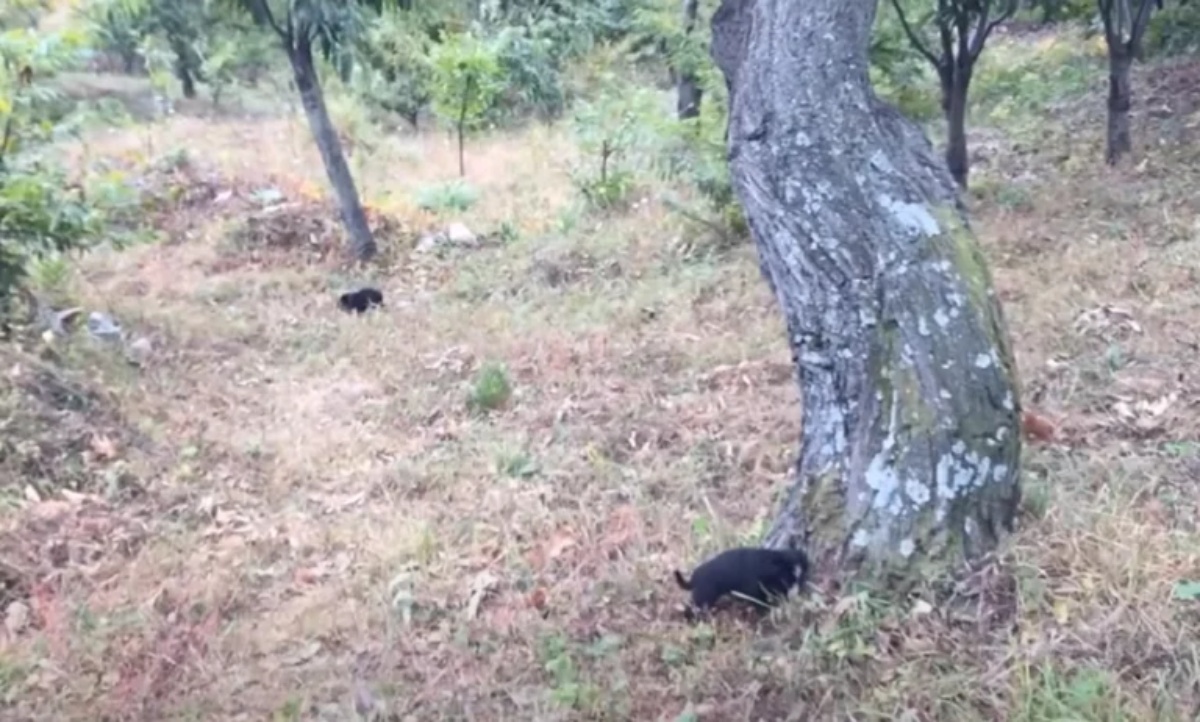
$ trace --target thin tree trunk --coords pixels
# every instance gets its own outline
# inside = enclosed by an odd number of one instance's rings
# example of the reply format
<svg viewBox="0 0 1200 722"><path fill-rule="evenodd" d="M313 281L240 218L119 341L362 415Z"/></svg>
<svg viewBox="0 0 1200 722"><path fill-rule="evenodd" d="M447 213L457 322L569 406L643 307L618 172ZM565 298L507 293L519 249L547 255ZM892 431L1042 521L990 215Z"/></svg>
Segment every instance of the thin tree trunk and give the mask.
<svg viewBox="0 0 1200 722"><path fill-rule="evenodd" d="M949 96L945 104L947 128L947 145L945 151L946 164L952 177L960 188L966 189L968 185L969 163L966 123L967 105L970 77L960 72L951 85Z"/></svg>
<svg viewBox="0 0 1200 722"><path fill-rule="evenodd" d="M340 143L327 111L321 86L314 65L310 47L305 44L288 52L294 78L309 125L322 158L328 178L335 191L342 217L351 241L352 251L356 258L364 261L369 259L376 253L376 245Z"/></svg>
<svg viewBox="0 0 1200 722"><path fill-rule="evenodd" d="M1107 104L1107 123L1106 162L1110 165L1114 165L1132 149L1130 114L1132 103L1132 93L1130 76L1133 58L1126 48L1124 43L1115 43L1109 46L1109 88Z"/></svg>
<svg viewBox="0 0 1200 722"><path fill-rule="evenodd" d="M681 71L672 73L673 78L676 82L677 96L677 115L680 120L699 117L703 91L694 67L685 67ZM699 0L683 0L682 12L684 33L689 39L693 32L697 20Z"/></svg>
<svg viewBox="0 0 1200 722"><path fill-rule="evenodd" d="M806 544L815 561L904 565L918 558L954 561L987 553L1013 524L1019 497L1020 409L1013 356L988 269L966 219L951 177L920 128L875 97L869 85L867 51L877 0L724 0L713 21L713 56L731 87L729 142L732 179L785 319L802 392L803 430L796 481L765 538L768 547Z"/></svg>
<svg viewBox="0 0 1200 722"><path fill-rule="evenodd" d="M176 75L181 84L182 95L186 98L191 99L196 97L197 91L194 78L184 55L177 53L176 64Z"/></svg>

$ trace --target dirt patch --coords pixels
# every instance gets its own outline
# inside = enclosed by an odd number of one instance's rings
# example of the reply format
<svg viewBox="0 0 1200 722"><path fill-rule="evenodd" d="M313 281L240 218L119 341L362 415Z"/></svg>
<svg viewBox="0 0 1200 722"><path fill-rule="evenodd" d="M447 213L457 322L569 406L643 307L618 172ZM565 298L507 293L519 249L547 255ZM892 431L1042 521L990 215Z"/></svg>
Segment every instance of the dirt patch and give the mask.
<svg viewBox="0 0 1200 722"><path fill-rule="evenodd" d="M222 271L242 265L275 266L328 265L346 261L348 243L339 208L333 203L311 200L296 200L282 202L252 211L238 222L230 232L225 245L226 253L218 263ZM395 217L367 208L367 218L377 244L383 249L394 249L404 232L400 222Z"/></svg>
<svg viewBox="0 0 1200 722"><path fill-rule="evenodd" d="M62 489L89 491L105 488L115 490L122 485L135 489L136 483L114 466L124 448L141 442L140 437L126 424L118 410L117 402L94 385L88 384L71 373L26 353L6 348L0 350L0 459L0 491L20 497L51 495Z"/></svg>

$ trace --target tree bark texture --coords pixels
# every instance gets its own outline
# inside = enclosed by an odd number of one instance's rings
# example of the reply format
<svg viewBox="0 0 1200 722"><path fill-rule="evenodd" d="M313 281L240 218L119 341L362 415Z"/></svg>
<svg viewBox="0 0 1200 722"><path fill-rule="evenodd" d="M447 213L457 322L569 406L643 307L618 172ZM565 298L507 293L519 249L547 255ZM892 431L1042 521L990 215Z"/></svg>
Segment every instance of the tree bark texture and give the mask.
<svg viewBox="0 0 1200 722"><path fill-rule="evenodd" d="M699 117L703 91L694 68L687 67L675 75L677 95L677 118L682 120ZM684 34L690 37L694 31L697 20L699 5L699 0L682 0L682 18Z"/></svg>
<svg viewBox="0 0 1200 722"><path fill-rule="evenodd" d="M288 57L293 70L293 75L310 128L320 153L329 180L334 189L344 224L350 237L352 251L355 257L362 261L369 260L376 252L376 245L340 142L330 119L317 73L314 66L311 47L302 44L298 47L288 49Z"/></svg>
<svg viewBox="0 0 1200 722"><path fill-rule="evenodd" d="M1014 360L990 275L943 162L919 128L876 98L869 84L867 49L877 0L724 0L714 17L712 53L730 88L729 151L732 178L761 258L785 318L802 393L803 433L795 481L763 543L774 548L805 544L817 562L903 567L921 557L954 561L988 552L1012 526L1019 500L1020 411Z"/></svg>
<svg viewBox="0 0 1200 722"><path fill-rule="evenodd" d="M1132 150L1130 115L1132 103L1131 71L1133 58L1131 53L1125 52L1124 44L1109 47L1109 87L1107 105L1106 162L1110 165L1115 165L1121 158Z"/></svg>

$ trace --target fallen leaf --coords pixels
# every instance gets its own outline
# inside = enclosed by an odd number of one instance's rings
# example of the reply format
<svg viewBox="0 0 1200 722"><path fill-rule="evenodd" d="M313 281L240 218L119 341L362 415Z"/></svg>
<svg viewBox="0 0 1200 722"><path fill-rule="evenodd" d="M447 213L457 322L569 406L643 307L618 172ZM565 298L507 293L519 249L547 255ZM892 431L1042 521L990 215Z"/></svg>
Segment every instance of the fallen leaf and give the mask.
<svg viewBox="0 0 1200 722"><path fill-rule="evenodd" d="M325 570L317 568L304 567L296 570L293 576L296 583L302 585L311 585L316 583L326 576Z"/></svg>
<svg viewBox="0 0 1200 722"><path fill-rule="evenodd" d="M1067 601L1061 599L1055 601L1052 607L1053 614L1057 622L1061 625L1065 625L1069 622L1070 612Z"/></svg>
<svg viewBox="0 0 1200 722"><path fill-rule="evenodd" d="M928 602L922 599L918 599L914 604L911 613L914 618L926 615L933 612L933 606Z"/></svg>
<svg viewBox="0 0 1200 722"><path fill-rule="evenodd" d="M289 666L299 666L311 660L319 654L322 648L322 643L318 641L314 641L309 643L288 658L285 663Z"/></svg>
<svg viewBox="0 0 1200 722"><path fill-rule="evenodd" d="M472 591L467 605L466 614L467 619L473 619L477 617L480 605L491 589L493 589L499 580L493 575L485 571L477 575L472 582Z"/></svg>
<svg viewBox="0 0 1200 722"><path fill-rule="evenodd" d="M96 457L102 460L111 460L117 456L117 451L115 442L107 436L103 435L93 435L90 440L90 446Z"/></svg>
<svg viewBox="0 0 1200 722"><path fill-rule="evenodd" d="M1056 435L1056 428L1050 420L1031 411L1026 410L1022 413L1021 422L1021 430L1026 439L1044 442L1052 441Z"/></svg>
<svg viewBox="0 0 1200 722"><path fill-rule="evenodd" d="M576 540L565 531L559 531L554 534L546 544L546 558L551 560L559 557L568 549L576 544Z"/></svg>
<svg viewBox="0 0 1200 722"><path fill-rule="evenodd" d="M21 633L29 624L31 611L28 605L20 601L13 601L7 608L5 615L5 626L10 636L14 637Z"/></svg>
<svg viewBox="0 0 1200 722"><path fill-rule="evenodd" d="M545 589L541 587L537 587L529 594L528 602L530 606L540 611L544 611L547 604L547 593Z"/></svg>

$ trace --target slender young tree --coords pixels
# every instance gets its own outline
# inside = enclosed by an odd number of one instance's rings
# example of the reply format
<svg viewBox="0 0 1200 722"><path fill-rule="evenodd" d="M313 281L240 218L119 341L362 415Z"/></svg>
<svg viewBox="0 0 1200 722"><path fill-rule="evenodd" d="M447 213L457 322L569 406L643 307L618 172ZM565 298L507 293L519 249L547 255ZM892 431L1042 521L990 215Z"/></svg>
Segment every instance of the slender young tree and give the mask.
<svg viewBox="0 0 1200 722"><path fill-rule="evenodd" d="M349 235L353 254L360 260L368 260L376 253L376 245L340 141L329 115L314 57L314 48L334 58L340 43L346 42L362 22L360 3L343 0L285 0L273 8L269 0L237 0L257 21L270 27L274 30L288 59L305 114L329 179L337 198L343 222Z"/></svg>
<svg viewBox="0 0 1200 722"><path fill-rule="evenodd" d="M1132 106L1132 96L1131 69L1134 61L1141 53L1141 45L1152 11L1156 8L1161 9L1161 0L1097 0L1108 52L1109 70L1107 105L1106 162L1112 166L1132 150L1132 136L1129 117Z"/></svg>
<svg viewBox="0 0 1200 722"><path fill-rule="evenodd" d="M905 13L902 0L890 1L911 44L934 68L938 76L943 114L947 124L946 164L957 184L964 189L968 186L969 162L966 123L969 90L975 65L983 51L986 41L996 26L1011 17L1018 8L1018 0L937 0L929 22L937 39L934 47L924 35L924 23L914 28Z"/></svg>

